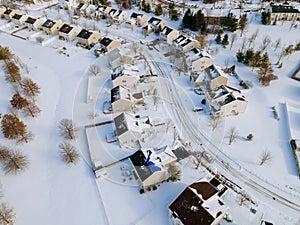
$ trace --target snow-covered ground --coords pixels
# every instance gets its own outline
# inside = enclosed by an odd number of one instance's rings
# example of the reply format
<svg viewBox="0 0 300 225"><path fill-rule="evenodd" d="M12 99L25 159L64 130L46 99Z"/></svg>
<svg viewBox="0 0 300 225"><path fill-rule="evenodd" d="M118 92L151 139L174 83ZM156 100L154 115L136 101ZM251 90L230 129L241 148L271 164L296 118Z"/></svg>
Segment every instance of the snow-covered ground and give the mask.
<svg viewBox="0 0 300 225"><path fill-rule="evenodd" d="M29 129L36 135L30 144L16 147L30 157L30 168L17 176L8 176L0 172L1 182L4 195L3 201L7 202L14 207L17 213L16 225L38 224L72 224L76 225L117 224L154 224L168 224L168 214L167 207L187 185L207 175L205 169L195 170L190 158L179 164L182 171L182 181L175 183L162 183L157 190L140 195L138 187L134 179L122 176L121 163L107 168L107 175L96 180L92 171L86 135L84 126L104 121L111 120L111 115L102 115L102 103L109 98L109 74L107 68L107 62L105 58L96 59L91 51L76 47L74 43L63 42L54 37L44 46L36 42L35 37L50 38L41 33L34 35L33 41L24 40L0 32L0 45L6 46L28 66L30 74L21 73L31 78L41 86L41 93L37 103L42 111L38 118L23 118ZM260 16L248 13L250 23L242 38L237 32L237 38L230 50L214 43L214 36L208 34L209 52L219 52L213 55L216 63L224 68L226 59L229 66L235 64L237 72L242 79L250 81L254 86L244 94L249 102L246 113L233 117L226 118L219 128L212 132L208 125L208 112L192 112L193 106L200 106L201 96L197 95L191 90L192 84L184 74L179 77L175 71L171 71L168 58L162 56L163 48L160 52L148 49L147 54L160 63L161 67L172 74L178 92L182 98L187 114L200 128L210 141L222 151L256 177L258 182L267 182L291 196L299 203L300 189L299 179L292 152L289 144L290 138L285 105L285 101L289 100L299 102L300 82L289 78L300 60L300 51L282 59L283 67L278 69L275 64L283 47L299 42L300 26L290 29L291 22L278 22L276 26L265 26L260 24ZM244 37L248 38L258 29L258 36L252 45L255 50L259 50L263 37L268 35L273 42L267 49L274 70L279 79L271 82L270 87L262 87L258 82L256 72L236 61L235 54L242 44ZM268 202L264 204L264 196L258 199L254 198L259 203L256 216L250 213L248 207L241 207L236 204L234 193L228 192L224 199L234 217L234 224L258 224L261 215L275 224L294 224L299 218L299 213L292 216L289 212L281 211ZM67 167L58 157L58 144L63 141L58 132L57 125L61 118L72 118L80 129L77 145L83 159L75 166ZM106 33L113 38L120 38L130 41L137 41L144 37L140 29L132 31L122 25L107 27L105 21L101 21L97 24L102 34ZM96 63L102 68L100 76L103 82L91 82L95 84L102 84L98 88L94 86L89 90L92 96L99 96L95 102L87 105L88 87L88 67ZM0 85L1 89L0 102L0 113L6 113L13 92L4 81L3 70L0 70ZM112 131L112 127L94 130L93 136L108 150L111 145L119 151L117 143L105 143L105 132ZM237 140L230 146L225 136L230 127L235 127L239 133ZM68 16L61 11L59 16L58 11L52 8L45 10L50 19L61 18L68 22ZM259 157L264 150L269 150L273 157L269 163L259 167ZM5 20L0 19L0 29L6 32L13 32L15 28ZM280 117L279 121L274 118L271 106L276 106ZM98 112L100 116L91 121L88 116L90 111ZM1 134L1 144L14 147L14 142L5 140ZM282 46L275 51L272 45L280 37ZM41 10L30 11L30 15L40 16L45 14ZM180 23L166 19L171 27L178 28ZM61 47L66 47L70 56L60 55ZM16 33L26 37L32 34L23 30ZM253 141L245 141L246 136L250 133L254 135ZM171 104L165 103L171 116L173 111ZM164 97L166 102L171 101L167 92ZM158 38L153 34L146 38L152 40ZM230 82L236 86L236 81L230 78ZM174 119L179 126L181 121ZM209 142L204 145L210 146Z"/></svg>

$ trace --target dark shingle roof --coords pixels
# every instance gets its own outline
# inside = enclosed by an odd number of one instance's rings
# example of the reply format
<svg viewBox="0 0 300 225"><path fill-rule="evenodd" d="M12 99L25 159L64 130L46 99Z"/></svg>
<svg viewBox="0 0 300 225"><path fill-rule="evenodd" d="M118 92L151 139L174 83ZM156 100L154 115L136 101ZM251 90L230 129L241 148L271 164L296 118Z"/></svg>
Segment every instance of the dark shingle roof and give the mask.
<svg viewBox="0 0 300 225"><path fill-rule="evenodd" d="M6 15L8 15L13 11L11 9L5 9L7 10L3 13Z"/></svg>
<svg viewBox="0 0 300 225"><path fill-rule="evenodd" d="M23 16L19 14L14 14L12 18L18 20Z"/></svg>
<svg viewBox="0 0 300 225"><path fill-rule="evenodd" d="M300 13L298 9L296 9L292 6L288 5L272 5L272 13Z"/></svg>
<svg viewBox="0 0 300 225"><path fill-rule="evenodd" d="M48 28L52 28L54 26L55 22L49 19L47 19L43 24L42 26Z"/></svg>
<svg viewBox="0 0 300 225"><path fill-rule="evenodd" d="M68 34L73 28L73 27L66 24L65 24L58 30L61 32Z"/></svg>
<svg viewBox="0 0 300 225"><path fill-rule="evenodd" d="M36 18L28 17L25 22L30 24L34 24L37 19Z"/></svg>
<svg viewBox="0 0 300 225"><path fill-rule="evenodd" d="M145 155L144 154L141 150L136 151L134 154L129 157L131 161L134 166L137 173L137 174L142 181L146 180L149 177L153 174L153 171L152 171L150 166L147 164Z"/></svg>
<svg viewBox="0 0 300 225"><path fill-rule="evenodd" d="M78 35L76 36L84 39L88 39L91 35L93 33L85 29L82 29Z"/></svg>
<svg viewBox="0 0 300 225"><path fill-rule="evenodd" d="M120 99L120 86L116 86L118 87L114 87L112 90L111 88L111 103L112 103Z"/></svg>
<svg viewBox="0 0 300 225"><path fill-rule="evenodd" d="M106 47L113 41L112 39L105 37L100 41L100 45L101 44Z"/></svg>
<svg viewBox="0 0 300 225"><path fill-rule="evenodd" d="M167 26L166 26L162 29L161 33L164 33L162 34L167 35L173 31L173 29Z"/></svg>

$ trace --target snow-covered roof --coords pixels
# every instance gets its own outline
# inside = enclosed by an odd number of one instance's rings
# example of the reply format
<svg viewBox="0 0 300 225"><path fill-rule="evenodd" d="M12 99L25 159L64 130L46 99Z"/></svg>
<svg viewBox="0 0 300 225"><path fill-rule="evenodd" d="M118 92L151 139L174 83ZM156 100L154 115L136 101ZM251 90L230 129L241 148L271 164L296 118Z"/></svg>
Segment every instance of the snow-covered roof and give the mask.
<svg viewBox="0 0 300 225"><path fill-rule="evenodd" d="M185 36L181 34L179 37L174 40L174 43L177 45L181 45L179 46L184 47L190 43L192 43L192 40L190 38L186 37Z"/></svg>
<svg viewBox="0 0 300 225"><path fill-rule="evenodd" d="M168 36L166 35L169 35L174 29L173 28L166 26L162 29L161 34Z"/></svg>
<svg viewBox="0 0 300 225"><path fill-rule="evenodd" d="M130 90L121 86L118 86L111 89L111 103L118 101L120 99L125 99L129 101L131 100L130 95Z"/></svg>
<svg viewBox="0 0 300 225"><path fill-rule="evenodd" d="M207 51L201 50L197 48L195 48L185 53L186 58L192 62L201 58L208 58L212 59L211 55L208 54Z"/></svg>
<svg viewBox="0 0 300 225"><path fill-rule="evenodd" d="M128 75L138 77L140 76L139 67L135 65L131 65L125 64L115 68L112 73L111 75L112 79L113 80L119 77L124 75Z"/></svg>
<svg viewBox="0 0 300 225"><path fill-rule="evenodd" d="M221 68L213 64L214 65L212 65L209 67L205 69L205 71L209 79L212 80L215 78L220 76L227 77L227 76L221 69Z"/></svg>
<svg viewBox="0 0 300 225"><path fill-rule="evenodd" d="M151 17L148 22L149 24L158 25L162 20L159 18L155 17Z"/></svg>

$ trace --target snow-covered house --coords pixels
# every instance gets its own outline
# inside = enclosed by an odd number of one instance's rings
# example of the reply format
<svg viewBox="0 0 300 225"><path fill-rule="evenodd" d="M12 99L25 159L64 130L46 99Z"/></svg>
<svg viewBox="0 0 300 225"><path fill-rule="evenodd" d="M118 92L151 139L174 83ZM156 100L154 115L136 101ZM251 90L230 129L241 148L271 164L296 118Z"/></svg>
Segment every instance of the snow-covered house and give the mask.
<svg viewBox="0 0 300 225"><path fill-rule="evenodd" d="M160 35L160 37L164 40L169 44L172 44L172 41L176 39L180 34L179 31L168 26L166 26L161 30Z"/></svg>
<svg viewBox="0 0 300 225"><path fill-rule="evenodd" d="M95 44L99 43L101 38L101 34L99 32L95 31L89 31L85 29L83 29L78 33L77 38L77 44L83 47L90 48L94 46Z"/></svg>
<svg viewBox="0 0 300 225"><path fill-rule="evenodd" d="M127 26L131 27L129 28L141 27L145 26L147 23L148 18L146 14L136 13L137 12L132 12L132 13L128 21L125 22Z"/></svg>
<svg viewBox="0 0 300 225"><path fill-rule="evenodd" d="M58 32L59 38L62 40L73 41L79 33L81 30L81 28L77 26L74 27L67 24L63 24L63 26L61 26Z"/></svg>
<svg viewBox="0 0 300 225"><path fill-rule="evenodd" d="M25 23L25 25L29 28L27 29L36 31L41 30L42 26L42 25L46 20L46 18L34 18L29 16L26 20Z"/></svg>
<svg viewBox="0 0 300 225"><path fill-rule="evenodd" d="M78 4L74 10L74 14L79 16L82 15L84 16L85 15L85 11L86 9L89 5L89 3L86 3L82 2Z"/></svg>
<svg viewBox="0 0 300 225"><path fill-rule="evenodd" d="M94 13L95 14L97 7L97 6L93 4L89 4L85 9L85 16L87 17L91 17L89 18L93 17Z"/></svg>
<svg viewBox="0 0 300 225"><path fill-rule="evenodd" d="M152 17L148 20L148 24L144 27L143 26L144 33L145 31L148 35L149 34L153 32L159 32L165 27L167 23L166 21L156 17Z"/></svg>
<svg viewBox="0 0 300 225"><path fill-rule="evenodd" d="M58 0L58 5L61 7L59 8L71 10L73 7L74 9L77 3L76 2L78 1L74 0Z"/></svg>
<svg viewBox="0 0 300 225"><path fill-rule="evenodd" d="M4 14L4 12L7 10L4 8L0 7L0 18L2 18Z"/></svg>
<svg viewBox="0 0 300 225"><path fill-rule="evenodd" d="M13 16L17 13L21 13L17 10L10 9L6 9L3 14L4 18L8 20L11 20Z"/></svg>
<svg viewBox="0 0 300 225"><path fill-rule="evenodd" d="M121 44L119 41L110 39L111 38L105 37L100 41L100 45L104 52L109 52L122 45Z"/></svg>
<svg viewBox="0 0 300 225"><path fill-rule="evenodd" d="M107 18L111 23L116 24L120 24L124 22L128 19L128 15L126 11L117 9L111 9L107 15Z"/></svg>
<svg viewBox="0 0 300 225"><path fill-rule="evenodd" d="M132 51L130 48L126 48L123 46L121 46L121 47L113 49L113 50L107 53L107 58L110 65L112 69L113 69L122 65L127 64L134 64L135 61L133 56Z"/></svg>
<svg viewBox="0 0 300 225"><path fill-rule="evenodd" d="M18 13L15 13L11 19L14 23L16 26L20 26L25 24L25 22L28 17L27 15L23 15Z"/></svg>
<svg viewBox="0 0 300 225"><path fill-rule="evenodd" d="M138 83L140 79L140 75L139 68L136 66L125 64L126 65L122 65L114 69L111 75L112 82L114 87L120 86L120 85L126 88L130 88L137 84Z"/></svg>
<svg viewBox="0 0 300 225"><path fill-rule="evenodd" d="M172 164L176 163L176 157L172 151L171 151L167 145L162 148L158 149L153 149L144 151L140 150L137 151L129 157L131 163L133 168L134 168L133 172L138 183L140 185L144 188L150 187L159 183L167 179L169 176L167 169Z"/></svg>
<svg viewBox="0 0 300 225"><path fill-rule="evenodd" d="M49 35L57 35L59 30L63 25L63 23L61 22L50 20L52 19L48 19L42 24L42 28L45 33Z"/></svg>
<svg viewBox="0 0 300 225"><path fill-rule="evenodd" d="M271 17L271 21L282 20L290 20L288 21L300 20L300 11L293 6L286 2L286 3L281 4L271 3L265 8L265 12L269 12Z"/></svg>
<svg viewBox="0 0 300 225"><path fill-rule="evenodd" d="M227 77L220 68L213 64L206 68L202 72L195 74L193 74L193 78L194 84L197 88L197 86L207 85L209 89L213 90L223 85L227 85L228 78Z"/></svg>
<svg viewBox="0 0 300 225"><path fill-rule="evenodd" d="M241 113L244 113L247 107L248 102L244 96L242 95L240 90L229 86L228 86L223 85L219 87L206 93L207 103L209 106L211 110L212 115L215 117L223 117L228 116L237 115Z"/></svg>
<svg viewBox="0 0 300 225"><path fill-rule="evenodd" d="M201 180L190 185L184 189L184 190L177 198L169 207L169 213L171 220L174 225L192 225L196 224L207 225L218 225L225 215L227 208L218 195L218 191L212 184L205 180Z"/></svg>
<svg viewBox="0 0 300 225"><path fill-rule="evenodd" d="M114 118L115 132L121 147L132 149L136 149L140 148L139 140L142 134L142 132L145 132L148 128L149 130L151 126L149 123L150 119L147 117L140 118L136 118L136 117L127 113L123 112Z"/></svg>
<svg viewBox="0 0 300 225"><path fill-rule="evenodd" d="M200 49L196 48L193 49L185 53L185 57L187 66L190 73L191 72L193 74L204 70L212 65L213 65L213 60L211 56L205 51L201 51Z"/></svg>
<svg viewBox="0 0 300 225"><path fill-rule="evenodd" d="M185 35L180 35L180 36L176 38L173 42L174 47L180 51L185 52L190 51L192 49L200 47L200 45L198 41L184 36Z"/></svg>
<svg viewBox="0 0 300 225"><path fill-rule="evenodd" d="M131 100L130 90L121 86L117 86L111 89L111 99L112 111L115 113L122 112L131 111L132 109L133 104Z"/></svg>
<svg viewBox="0 0 300 225"><path fill-rule="evenodd" d="M102 5L98 5L95 13L95 18L100 19L106 19L108 14L112 8L109 6Z"/></svg>

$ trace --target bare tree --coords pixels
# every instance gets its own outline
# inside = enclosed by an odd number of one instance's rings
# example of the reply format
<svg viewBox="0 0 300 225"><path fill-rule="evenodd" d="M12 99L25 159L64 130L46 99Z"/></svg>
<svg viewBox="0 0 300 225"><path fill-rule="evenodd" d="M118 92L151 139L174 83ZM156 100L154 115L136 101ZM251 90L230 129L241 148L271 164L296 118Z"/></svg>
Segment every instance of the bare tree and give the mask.
<svg viewBox="0 0 300 225"><path fill-rule="evenodd" d="M270 37L266 35L265 37L264 35L264 39L263 37L262 43L260 47L261 48L261 52L264 52L268 46L269 46L271 42L271 38Z"/></svg>
<svg viewBox="0 0 300 225"><path fill-rule="evenodd" d="M89 119L93 120L94 119L100 115L96 112L92 111L90 111L88 115Z"/></svg>
<svg viewBox="0 0 300 225"><path fill-rule="evenodd" d="M241 49L243 52L244 50L245 49L247 40L246 37L244 37L242 42Z"/></svg>
<svg viewBox="0 0 300 225"><path fill-rule="evenodd" d="M72 120L66 119L62 119L59 124L58 127L60 131L62 136L67 139L76 139L76 133L78 130L78 129L74 124Z"/></svg>
<svg viewBox="0 0 300 225"><path fill-rule="evenodd" d="M101 71L100 67L96 65L91 65L89 68L89 73L94 76L97 76Z"/></svg>
<svg viewBox="0 0 300 225"><path fill-rule="evenodd" d="M41 111L38 106L33 103L34 102L29 102L29 103L23 110L26 114L27 115L33 117L34 117L38 116Z"/></svg>
<svg viewBox="0 0 300 225"><path fill-rule="evenodd" d="M10 156L10 152L9 148L8 148L4 146L0 146L0 162L5 162L9 157Z"/></svg>
<svg viewBox="0 0 300 225"><path fill-rule="evenodd" d="M231 50L234 42L235 42L237 35L238 34L234 33L231 35L230 44L230 50Z"/></svg>
<svg viewBox="0 0 300 225"><path fill-rule="evenodd" d="M24 95L32 99L33 101L34 99L39 93L40 95L40 87L34 82L29 78L24 78L22 81L22 85L21 85Z"/></svg>
<svg viewBox="0 0 300 225"><path fill-rule="evenodd" d="M76 164L78 161L80 157L80 156L76 149L71 143L67 142L62 142L64 143L59 144L59 149L60 149L59 153L62 160L67 164Z"/></svg>
<svg viewBox="0 0 300 225"><path fill-rule="evenodd" d="M36 42L40 44L42 44L44 40L44 38L42 37L36 37Z"/></svg>
<svg viewBox="0 0 300 225"><path fill-rule="evenodd" d="M25 170L29 165L29 161L26 156L19 151L17 150L11 150L10 149L8 158L3 162L3 168L6 174L16 174L20 172Z"/></svg>
<svg viewBox="0 0 300 225"><path fill-rule="evenodd" d="M9 205L5 203L1 203L0 208L0 224L3 225L13 225L15 223L15 219L16 215L14 209L8 206Z"/></svg>
<svg viewBox="0 0 300 225"><path fill-rule="evenodd" d="M280 46L281 42L281 38L279 38L275 41L274 46L274 51L276 51Z"/></svg>
<svg viewBox="0 0 300 225"><path fill-rule="evenodd" d="M271 161L273 157L270 151L267 150L265 151L261 154L260 159L259 165L262 166L262 165Z"/></svg>
<svg viewBox="0 0 300 225"><path fill-rule="evenodd" d="M238 136L238 132L235 127L232 127L227 133L226 139L227 137L229 140L229 145L231 145L233 141L234 142Z"/></svg>
<svg viewBox="0 0 300 225"><path fill-rule="evenodd" d="M4 137L8 139L17 139L24 136L27 133L27 129L25 124L17 117L11 114L5 114L2 119L1 122L1 126Z"/></svg>
<svg viewBox="0 0 300 225"><path fill-rule="evenodd" d="M33 141L34 135L32 132L28 131L25 133L25 134L16 139L16 143L19 144L27 143L31 141L32 139Z"/></svg>
<svg viewBox="0 0 300 225"><path fill-rule="evenodd" d="M175 165L170 165L168 169L169 178L168 179L173 182L180 181L181 177L181 172L179 168Z"/></svg>
<svg viewBox="0 0 300 225"><path fill-rule="evenodd" d="M13 85L18 84L20 87L21 85L21 76L19 68L14 62L10 61L6 63L5 72L5 80Z"/></svg>
<svg viewBox="0 0 300 225"><path fill-rule="evenodd" d="M209 121L208 126L212 128L212 130L215 130L220 124L221 123L221 119L218 117L211 117L211 119Z"/></svg>
<svg viewBox="0 0 300 225"><path fill-rule="evenodd" d="M237 200L239 205L241 206L247 203L247 202L251 202L251 196L245 191L241 191L243 192L238 193Z"/></svg>

